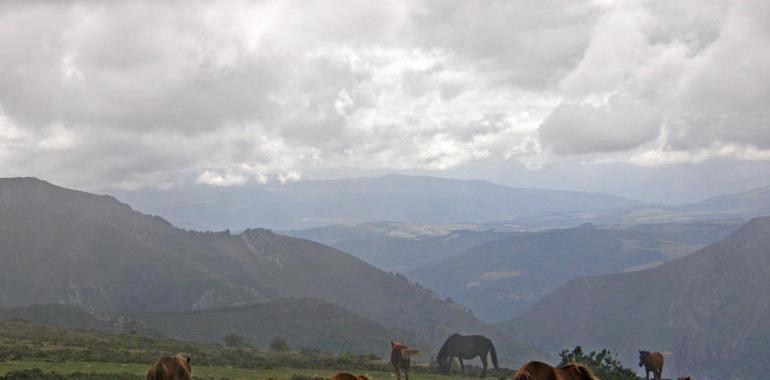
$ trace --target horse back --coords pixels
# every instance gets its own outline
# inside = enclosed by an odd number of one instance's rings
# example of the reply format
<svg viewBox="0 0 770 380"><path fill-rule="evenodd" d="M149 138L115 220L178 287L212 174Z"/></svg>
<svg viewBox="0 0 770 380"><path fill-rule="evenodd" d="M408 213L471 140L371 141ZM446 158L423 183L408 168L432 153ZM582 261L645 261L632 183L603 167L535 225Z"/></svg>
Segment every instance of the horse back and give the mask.
<svg viewBox="0 0 770 380"><path fill-rule="evenodd" d="M659 369L663 367L664 363L664 359L663 355L659 352L654 352L650 354L650 360L652 365Z"/></svg>
<svg viewBox="0 0 770 380"><path fill-rule="evenodd" d="M148 371L147 376L147 380L189 380L191 379L189 367L178 358L165 357L158 360Z"/></svg>
<svg viewBox="0 0 770 380"><path fill-rule="evenodd" d="M590 368L586 366L576 363L572 363L555 369L557 376L557 380L597 380Z"/></svg>
<svg viewBox="0 0 770 380"><path fill-rule="evenodd" d="M518 371L514 375L513 380L561 380L557 378L553 367L545 363L537 361L530 361L521 366Z"/></svg>
<svg viewBox="0 0 770 380"><path fill-rule="evenodd" d="M332 378L332 380L367 380L369 379L365 376L361 376L363 375L358 376L346 372L342 372L335 374Z"/></svg>

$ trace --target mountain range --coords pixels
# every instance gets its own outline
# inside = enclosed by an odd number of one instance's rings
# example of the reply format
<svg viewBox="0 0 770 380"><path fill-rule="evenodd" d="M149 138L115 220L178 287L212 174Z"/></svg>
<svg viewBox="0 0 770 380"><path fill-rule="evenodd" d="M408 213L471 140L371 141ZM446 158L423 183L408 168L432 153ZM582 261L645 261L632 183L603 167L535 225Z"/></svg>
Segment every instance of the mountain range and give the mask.
<svg viewBox="0 0 770 380"><path fill-rule="evenodd" d="M625 362L634 362L637 350L645 349L668 352L667 364L669 375L688 373L699 379L758 379L766 377L770 367L767 354L770 350L770 216L755 219L743 225L725 239L685 256L648 270L599 276L578 277L543 297L527 313L500 325L509 333L533 343L550 352L580 344L592 348L608 348L619 353Z"/></svg>
<svg viewBox="0 0 770 380"><path fill-rule="evenodd" d="M520 230L572 227L588 222L599 224L624 224L711 221L743 221L770 213L770 186L739 193L722 195L691 203L678 205L649 204L608 194L510 187L479 180L464 180L421 176L385 175L387 176L289 182L285 184L247 184L235 187L220 187L200 185L188 185L161 190L145 189L130 191L115 189L107 191L142 212L161 216L180 228L217 231L227 229L238 231L259 226L276 230L301 230L332 225L358 225L373 222L392 222L421 225L482 224L491 229Z"/></svg>
<svg viewBox="0 0 770 380"><path fill-rule="evenodd" d="M402 335L427 344L432 351L452 332L471 332L487 334L496 339L506 361L512 362L537 355L537 351L526 345L518 344L494 328L480 321L464 308L408 281L404 277L384 273L361 260L336 249L311 241L284 236L264 229L248 229L235 235L228 232L206 233L178 229L159 217L142 214L109 196L100 196L62 188L34 178L0 179L0 259L4 264L0 269L0 307L20 307L38 304L62 303L75 305L96 313L137 313L201 311L262 303L288 298L312 298L338 306L387 329L398 329Z"/></svg>
<svg viewBox="0 0 770 380"><path fill-rule="evenodd" d="M441 297L449 297L474 311L475 315L486 321L502 321L524 312L541 296L577 276L637 270L655 266L698 249L725 237L739 224L734 222L693 222L627 225L599 225L585 224L579 227L554 229L543 231L524 231L497 229L486 224L420 225L390 222L380 222L355 225L338 225L286 232L291 235L321 242L350 253L386 271L398 272L437 292Z"/></svg>
<svg viewBox="0 0 770 380"><path fill-rule="evenodd" d="M275 185L249 185L227 188L213 188L209 186L189 186L185 188L163 190L111 191L117 197L144 212L163 216L177 226L199 230L241 230L257 226L279 230L313 228L327 225L387 221L429 224L476 222L503 220L554 213L566 213L584 217L642 206L641 202L607 194L535 189L513 188L479 180L464 180L402 175L389 175L381 177L301 181Z"/></svg>
<svg viewBox="0 0 770 380"><path fill-rule="evenodd" d="M418 267L431 262L451 257L464 251L487 242L510 236L515 232L503 230L489 229L482 224L470 224L430 225L389 222L372 222L352 225L335 225L303 230L286 231L285 234L326 244L347 252L383 270L405 274Z"/></svg>
<svg viewBox="0 0 770 380"><path fill-rule="evenodd" d="M602 274L636 270L654 266L683 255L726 237L737 226L727 223L671 223L665 224L622 226L598 226L587 224L578 227L535 232L521 232L472 247L458 254L417 267L406 273L408 277L473 310L481 319L489 321L502 321L524 312L543 295L578 276Z"/></svg>

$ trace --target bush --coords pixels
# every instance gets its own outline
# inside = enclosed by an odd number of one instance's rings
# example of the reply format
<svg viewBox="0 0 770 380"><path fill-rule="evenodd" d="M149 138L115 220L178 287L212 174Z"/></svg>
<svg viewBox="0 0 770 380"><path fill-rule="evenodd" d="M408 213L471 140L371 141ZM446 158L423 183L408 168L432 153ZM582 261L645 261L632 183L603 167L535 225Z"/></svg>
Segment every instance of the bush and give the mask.
<svg viewBox="0 0 770 380"><path fill-rule="evenodd" d="M586 355L580 346L576 346L572 351L564 350L559 354L561 361L560 366L571 363L579 363L591 368L597 377L603 380L641 380L631 369L623 367L618 359L616 354L612 354L609 350L605 349L599 352L593 351Z"/></svg>
<svg viewBox="0 0 770 380"><path fill-rule="evenodd" d="M272 338L269 345L270 349L274 351L285 352L290 351L290 348L287 342L284 338L277 336Z"/></svg>
<svg viewBox="0 0 770 380"><path fill-rule="evenodd" d="M248 345L246 339L242 337L235 334L231 334L224 337L223 340L226 347L244 347Z"/></svg>

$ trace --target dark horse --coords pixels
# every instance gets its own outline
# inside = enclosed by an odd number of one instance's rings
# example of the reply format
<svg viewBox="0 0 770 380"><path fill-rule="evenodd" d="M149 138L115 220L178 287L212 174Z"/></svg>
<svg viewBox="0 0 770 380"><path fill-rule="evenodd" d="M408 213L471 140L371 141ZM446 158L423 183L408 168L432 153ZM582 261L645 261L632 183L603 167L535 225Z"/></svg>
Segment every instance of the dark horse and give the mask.
<svg viewBox="0 0 770 380"><path fill-rule="evenodd" d="M437 362L442 373L446 374L450 371L453 358L458 358L462 371L465 376L464 364L463 359L472 359L478 356L482 362L483 368L481 376L482 378L486 376L487 366L487 354L491 355L492 363L495 369L498 369L498 361L494 345L489 338L479 335L473 335L465 336L457 334L452 334L441 347L437 356Z"/></svg>

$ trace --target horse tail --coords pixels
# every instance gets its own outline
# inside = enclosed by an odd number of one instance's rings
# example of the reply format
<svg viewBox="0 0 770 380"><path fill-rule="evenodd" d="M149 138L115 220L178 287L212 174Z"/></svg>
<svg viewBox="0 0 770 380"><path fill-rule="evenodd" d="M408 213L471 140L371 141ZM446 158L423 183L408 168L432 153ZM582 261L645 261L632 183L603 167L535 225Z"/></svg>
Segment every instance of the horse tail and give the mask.
<svg viewBox="0 0 770 380"><path fill-rule="evenodd" d="M498 364L498 360L496 352L496 350L493 343L490 341L489 340L490 348L490 352L492 363L494 367L496 370L499 369Z"/></svg>

